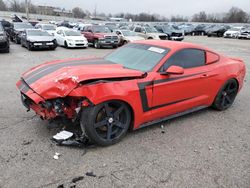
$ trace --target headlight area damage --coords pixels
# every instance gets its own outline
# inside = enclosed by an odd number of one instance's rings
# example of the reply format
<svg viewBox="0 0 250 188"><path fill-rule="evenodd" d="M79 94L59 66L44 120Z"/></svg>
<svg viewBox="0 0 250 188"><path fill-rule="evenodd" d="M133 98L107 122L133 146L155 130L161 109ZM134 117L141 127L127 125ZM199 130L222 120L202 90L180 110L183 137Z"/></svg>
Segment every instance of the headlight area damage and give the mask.
<svg viewBox="0 0 250 188"><path fill-rule="evenodd" d="M80 116L80 111L84 105L85 108L91 104L88 99L84 98L85 97L79 98L67 97L63 98L59 98L55 99L47 100L38 104L37 104L31 99L27 96L25 94L21 93L21 99L23 103L23 105L27 108L28 112L31 109L37 113L43 120L53 120L57 118L68 119L72 120L72 122L75 122Z"/></svg>

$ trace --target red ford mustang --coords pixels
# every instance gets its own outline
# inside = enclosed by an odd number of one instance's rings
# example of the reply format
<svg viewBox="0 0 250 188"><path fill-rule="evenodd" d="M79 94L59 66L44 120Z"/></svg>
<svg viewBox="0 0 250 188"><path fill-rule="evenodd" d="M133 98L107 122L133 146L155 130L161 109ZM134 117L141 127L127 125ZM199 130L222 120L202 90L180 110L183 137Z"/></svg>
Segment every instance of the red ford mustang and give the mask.
<svg viewBox="0 0 250 188"><path fill-rule="evenodd" d="M21 96L24 106L35 111L41 118L51 120L59 117L68 119L80 123L83 133L91 140L97 144L105 146L118 142L126 133L129 128L136 129L155 123L192 112L211 106L219 110L224 110L232 105L237 94L242 87L246 71L244 63L239 59L225 57L209 49L194 44L169 41L159 41L149 40L129 44L113 52L102 59L71 59L46 63L33 68L22 75L21 79L17 83L17 87L21 92Z"/></svg>

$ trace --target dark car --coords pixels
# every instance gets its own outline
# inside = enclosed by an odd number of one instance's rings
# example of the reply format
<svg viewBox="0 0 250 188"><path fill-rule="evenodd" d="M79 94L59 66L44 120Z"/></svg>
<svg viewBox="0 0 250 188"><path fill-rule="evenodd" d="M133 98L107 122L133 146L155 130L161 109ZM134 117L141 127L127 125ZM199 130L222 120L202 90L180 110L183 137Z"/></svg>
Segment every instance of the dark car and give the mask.
<svg viewBox="0 0 250 188"><path fill-rule="evenodd" d="M55 50L57 46L57 43L53 36L51 35L46 31L34 29L28 29L24 31L21 36L21 45L29 50L38 49L48 49Z"/></svg>
<svg viewBox="0 0 250 188"><path fill-rule="evenodd" d="M207 36L209 37L214 36L219 37L223 37L224 33L230 28L229 26L217 25L219 26L215 26L211 28L211 29L207 31Z"/></svg>
<svg viewBox="0 0 250 188"><path fill-rule="evenodd" d="M204 36L206 33L206 29L207 25L203 24L198 24L200 25L197 25L194 29L191 34L194 36L195 35L200 35Z"/></svg>
<svg viewBox="0 0 250 188"><path fill-rule="evenodd" d="M6 32L5 32L3 27L1 23L0 24L0 51L2 51L8 53L9 53L9 40L6 34Z"/></svg>
<svg viewBox="0 0 250 188"><path fill-rule="evenodd" d="M14 43L20 44L21 42L21 37L22 31L23 33L25 29L32 29L33 27L30 23L24 22L14 22L10 30L10 40L16 42Z"/></svg>
<svg viewBox="0 0 250 188"><path fill-rule="evenodd" d="M9 35L11 27L11 23L3 19L4 20L0 20L0 26L1 24L3 28L6 33L6 34L9 38Z"/></svg>
<svg viewBox="0 0 250 188"><path fill-rule="evenodd" d="M173 25L164 25L162 26L155 26L156 29L160 32L167 34L169 40L171 40L182 41L184 38L184 31L178 28L177 26Z"/></svg>

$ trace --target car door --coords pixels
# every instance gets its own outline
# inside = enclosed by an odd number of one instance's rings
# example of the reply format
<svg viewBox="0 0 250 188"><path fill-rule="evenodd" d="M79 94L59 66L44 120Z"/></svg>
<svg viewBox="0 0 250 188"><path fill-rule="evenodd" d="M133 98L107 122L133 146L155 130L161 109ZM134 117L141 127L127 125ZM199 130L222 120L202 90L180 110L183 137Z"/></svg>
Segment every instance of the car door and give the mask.
<svg viewBox="0 0 250 188"><path fill-rule="evenodd" d="M57 42L60 46L64 45L64 41L63 43L64 40L63 35L62 31L63 32L62 30L58 30L56 33L56 38Z"/></svg>
<svg viewBox="0 0 250 188"><path fill-rule="evenodd" d="M184 49L177 52L170 57L161 68L158 73L154 79L153 84L153 99L151 107L154 118L158 118L173 114L197 107L197 108L205 106L208 102L209 98L208 92L211 79L215 75L211 75L212 67L206 65L206 52L202 50L198 49ZM172 66L179 66L184 68L184 73L180 75L170 74L164 75L160 73L165 71Z"/></svg>
<svg viewBox="0 0 250 188"><path fill-rule="evenodd" d="M134 32L135 32L139 35L137 36L140 36L146 39L146 35L142 32L142 28L140 27L135 27Z"/></svg>
<svg viewBox="0 0 250 188"><path fill-rule="evenodd" d="M27 47L27 33L28 32L24 31L23 32L21 35L21 44L22 44Z"/></svg>
<svg viewBox="0 0 250 188"><path fill-rule="evenodd" d="M93 41L93 31L91 27L89 26L88 26L84 28L84 32L81 33L84 34L85 38L87 38L88 42L92 43Z"/></svg>

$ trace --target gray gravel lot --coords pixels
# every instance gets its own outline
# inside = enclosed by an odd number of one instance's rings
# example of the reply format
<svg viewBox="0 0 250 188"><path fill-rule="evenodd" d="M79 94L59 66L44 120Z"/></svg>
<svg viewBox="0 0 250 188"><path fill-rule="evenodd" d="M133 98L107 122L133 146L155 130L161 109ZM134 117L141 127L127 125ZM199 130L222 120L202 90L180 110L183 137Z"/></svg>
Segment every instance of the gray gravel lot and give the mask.
<svg viewBox="0 0 250 188"><path fill-rule="evenodd" d="M250 188L250 95L249 74L247 75L244 87L231 108L223 112L218 112L211 109L206 109L196 113L165 122L165 134L161 133L160 123L128 134L120 143L106 148L96 147L87 150L56 146L50 139L59 129L49 126L48 122L40 120L33 112L26 112L20 101L20 96L15 84L23 72L32 67L43 62L72 57L79 57L91 55L102 56L110 52L110 49L97 50L92 48L70 50L59 47L54 51L36 51L30 52L18 45L12 44L10 54L0 54L0 133L0 188L56 187L62 183L67 187L75 184L69 182L74 178L80 176L84 176L83 180L77 182L75 187L170 187L190 187L194 188L209 187L232 188L236 187L245 188ZM250 41L217 38L197 37L186 37L186 41L202 44L229 56L242 58L245 62L249 72L250 66ZM62 153L58 160L52 159L55 152ZM84 174L93 171L98 177L89 177Z"/></svg>

